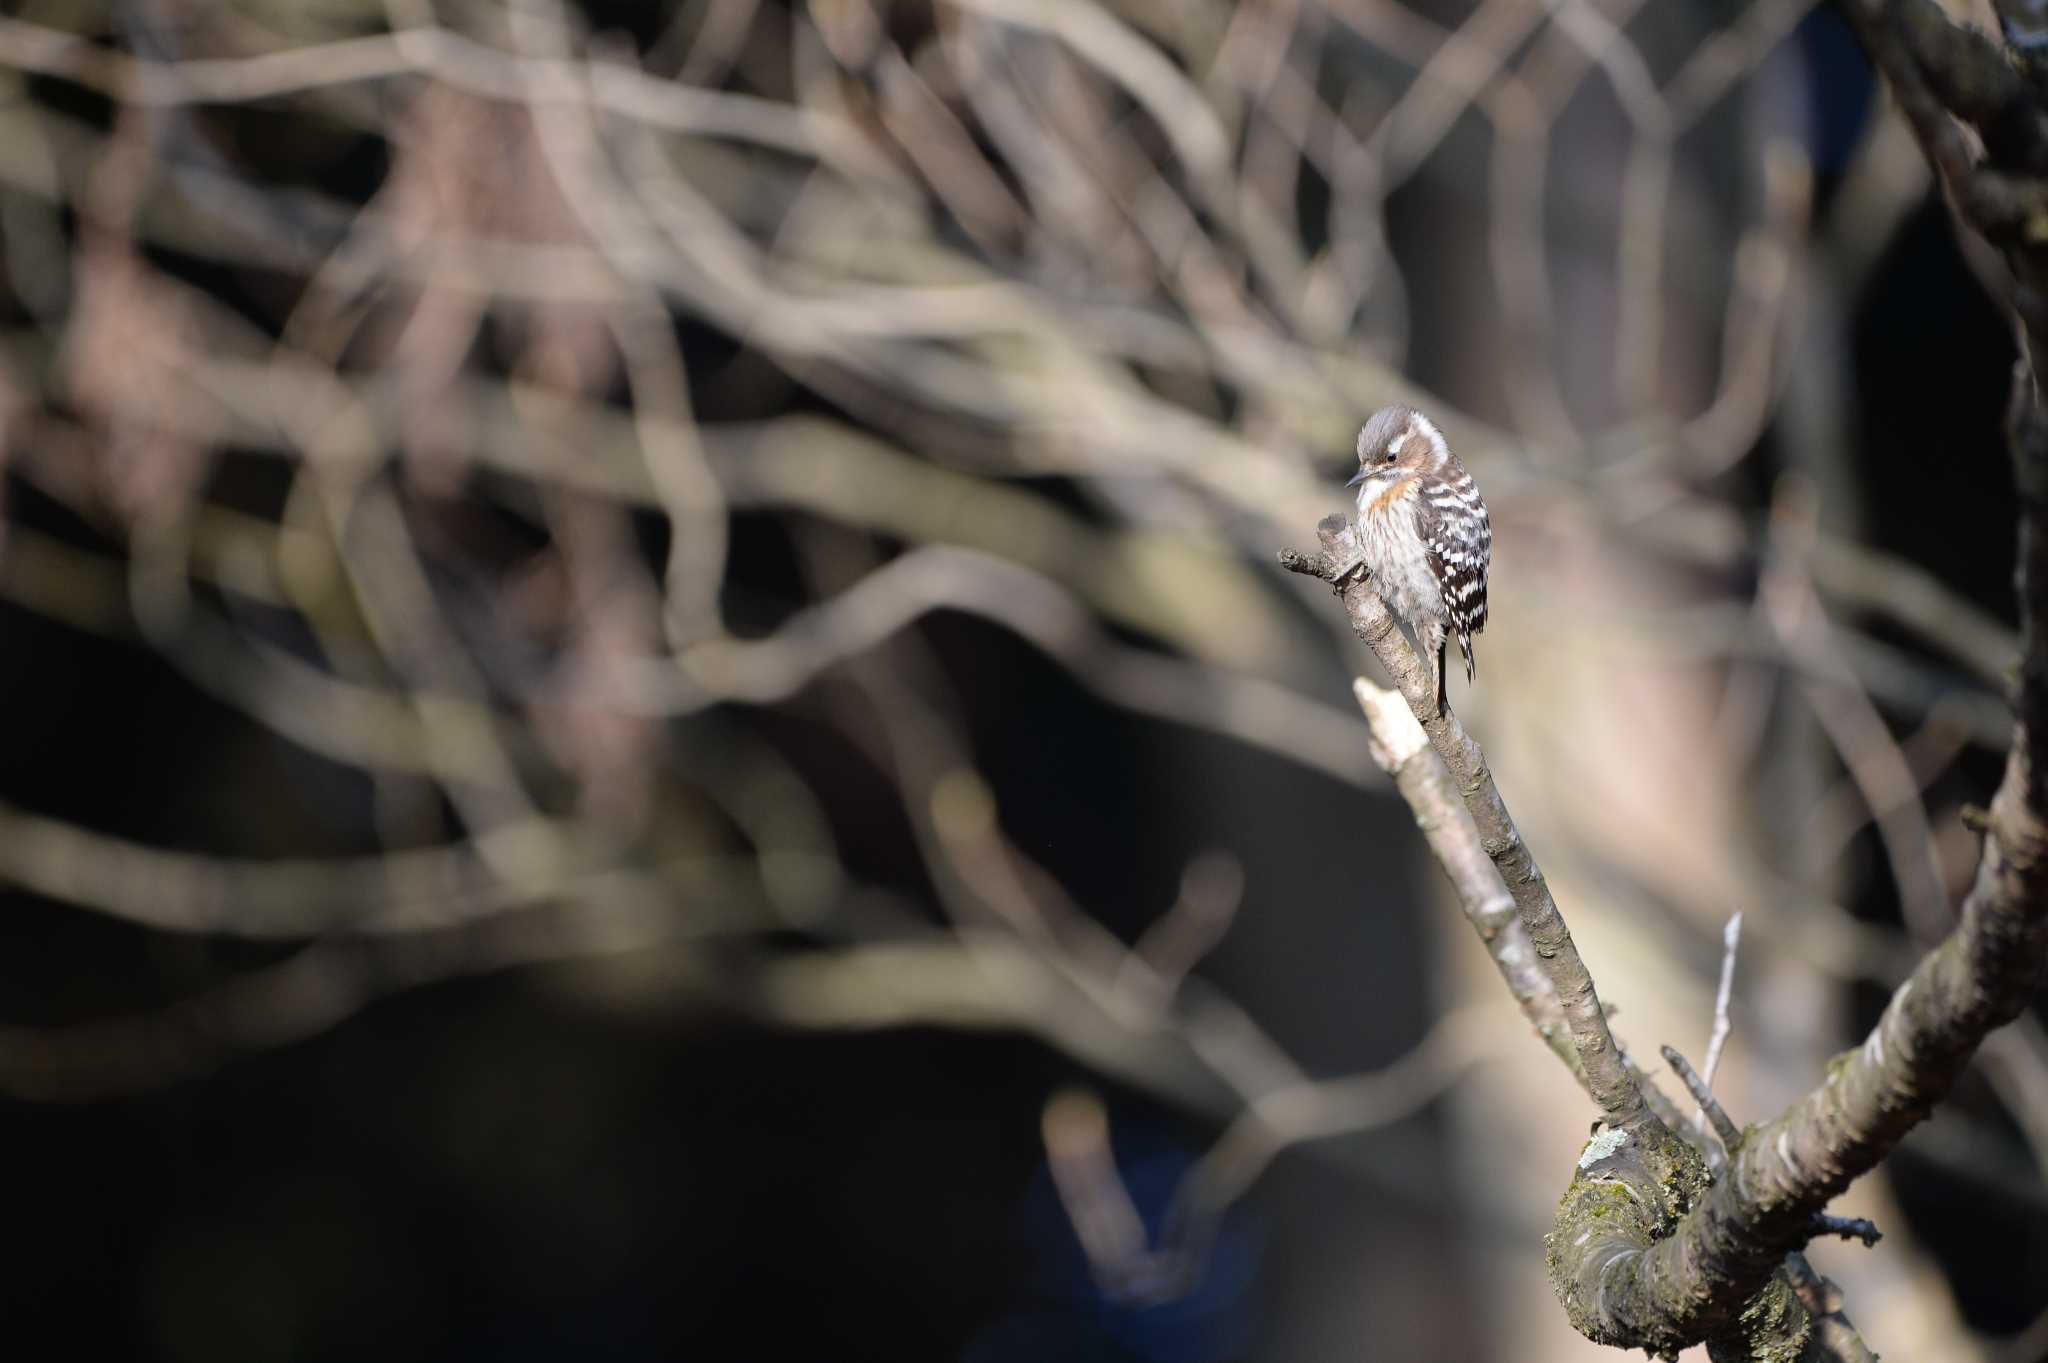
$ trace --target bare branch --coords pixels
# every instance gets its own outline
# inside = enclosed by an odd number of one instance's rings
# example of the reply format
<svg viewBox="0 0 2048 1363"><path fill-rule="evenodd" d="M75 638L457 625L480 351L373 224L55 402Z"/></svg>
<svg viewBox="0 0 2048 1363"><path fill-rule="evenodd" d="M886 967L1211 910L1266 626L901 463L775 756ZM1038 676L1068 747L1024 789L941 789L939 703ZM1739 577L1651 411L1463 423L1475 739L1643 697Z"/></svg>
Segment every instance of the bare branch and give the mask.
<svg viewBox="0 0 2048 1363"><path fill-rule="evenodd" d="M1713 1022L1705 1058L1702 1086L1710 1093L1724 1045L1731 1031L1730 1007L1743 915L1738 911L1730 917L1724 929L1724 950L1715 1000ZM1708 1113L1706 1100L1702 1099L1695 1115L1695 1125L1704 1132ZM1666 1048L1667 1060L1676 1053Z"/></svg>
<svg viewBox="0 0 2048 1363"><path fill-rule="evenodd" d="M1660 1049L1664 1059L1669 1063L1698 1103L1704 1116L1709 1119L1724 1148L1732 1154L1742 1142L1742 1132L1723 1109L1711 1090L1710 1083L1673 1047L1666 1045Z"/></svg>
<svg viewBox="0 0 2048 1363"><path fill-rule="evenodd" d="M1871 1221L1861 1218L1846 1218L1823 1214L1815 1217L1814 1223L1816 1231L1821 1234L1837 1236L1842 1238L1859 1240L1867 1247L1873 1247L1882 1236L1882 1232Z"/></svg>
<svg viewBox="0 0 2048 1363"><path fill-rule="evenodd" d="M1447 771L1404 699L1359 677L1353 688L1370 727L1372 759L1392 778L1438 861L1450 878L1458 903L1532 1027L1575 1075L1583 1076L1583 1068L1551 982L1492 860L1488 857L1470 813L1454 791Z"/></svg>
<svg viewBox="0 0 2048 1363"><path fill-rule="evenodd" d="M1425 669L1368 581L1350 569L1356 555L1343 519L1331 516L1318 528L1323 550L1315 556L1284 550L1279 559L1287 569L1331 582L1340 595L1355 633L1371 648L1393 680L1434 747L1472 817L1484 847L1514 901L1521 921L1551 978L1588 1086L1609 1121L1617 1127L1661 1128L1662 1123L1645 1101L1613 1038L1591 978L1579 956L1533 856L1522 841L1493 782L1482 752L1447 705L1439 709Z"/></svg>
<svg viewBox="0 0 2048 1363"><path fill-rule="evenodd" d="M1878 1363L1878 1356L1870 1351L1844 1314L1842 1294L1833 1282L1822 1278L1811 1269L1802 1253L1788 1256L1785 1272L1799 1299L1813 1322L1826 1358L1832 1363Z"/></svg>

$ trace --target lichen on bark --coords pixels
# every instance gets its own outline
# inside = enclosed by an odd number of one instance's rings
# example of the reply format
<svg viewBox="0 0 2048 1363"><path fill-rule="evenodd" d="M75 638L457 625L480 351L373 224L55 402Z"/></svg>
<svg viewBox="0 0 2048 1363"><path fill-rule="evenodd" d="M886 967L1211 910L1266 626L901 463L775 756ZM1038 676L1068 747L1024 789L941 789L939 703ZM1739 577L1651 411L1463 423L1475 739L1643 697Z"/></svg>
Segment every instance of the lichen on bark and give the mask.
<svg viewBox="0 0 2048 1363"><path fill-rule="evenodd" d="M1735 1331L1723 1337L1707 1341L1710 1363L1807 1363L1818 1356L1811 1352L1817 1345L1811 1317L1787 1280L1774 1277L1746 1303Z"/></svg>
<svg viewBox="0 0 2048 1363"><path fill-rule="evenodd" d="M1597 1342L1669 1356L1697 1340L1682 1338L1655 1316L1632 1309L1657 1295L1643 1292L1642 1274L1656 1270L1647 1248L1667 1236L1711 1184L1710 1173L1698 1152L1660 1123L1650 1122L1624 1127L1602 1126L1588 1141L1546 1240L1546 1261L1554 1287L1575 1329Z"/></svg>

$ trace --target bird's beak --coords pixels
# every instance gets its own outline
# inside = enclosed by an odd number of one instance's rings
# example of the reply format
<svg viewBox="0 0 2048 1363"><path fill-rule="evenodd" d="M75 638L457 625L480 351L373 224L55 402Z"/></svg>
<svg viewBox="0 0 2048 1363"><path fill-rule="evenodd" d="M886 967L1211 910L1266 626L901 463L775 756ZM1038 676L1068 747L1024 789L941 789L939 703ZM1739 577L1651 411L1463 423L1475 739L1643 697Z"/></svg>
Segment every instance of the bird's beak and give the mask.
<svg viewBox="0 0 2048 1363"><path fill-rule="evenodd" d="M1356 486L1367 478L1367 469L1362 465L1359 470L1344 486L1348 487Z"/></svg>

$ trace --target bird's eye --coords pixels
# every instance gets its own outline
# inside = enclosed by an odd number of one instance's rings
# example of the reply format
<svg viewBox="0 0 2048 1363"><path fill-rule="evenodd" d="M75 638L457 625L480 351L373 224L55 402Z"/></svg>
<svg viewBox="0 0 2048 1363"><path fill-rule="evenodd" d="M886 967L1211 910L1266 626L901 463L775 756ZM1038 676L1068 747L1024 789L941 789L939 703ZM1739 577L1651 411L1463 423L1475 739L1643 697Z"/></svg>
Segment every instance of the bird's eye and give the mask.
<svg viewBox="0 0 2048 1363"><path fill-rule="evenodd" d="M1390 446L1386 450L1383 456L1384 461L1391 463L1397 459L1397 451L1394 447Z"/></svg>

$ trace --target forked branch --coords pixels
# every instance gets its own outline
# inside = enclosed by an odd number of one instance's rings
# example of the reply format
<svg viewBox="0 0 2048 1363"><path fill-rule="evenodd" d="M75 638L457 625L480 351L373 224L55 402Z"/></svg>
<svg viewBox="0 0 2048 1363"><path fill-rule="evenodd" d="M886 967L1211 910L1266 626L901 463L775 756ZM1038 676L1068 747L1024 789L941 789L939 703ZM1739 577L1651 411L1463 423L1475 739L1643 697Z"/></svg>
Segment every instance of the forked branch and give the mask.
<svg viewBox="0 0 2048 1363"><path fill-rule="evenodd" d="M1864 1044L1832 1063L1825 1081L1784 1113L1734 1141L1725 1173L1717 1180L1648 1107L1609 1032L1593 986L1533 860L1514 829L1479 749L1449 710L1435 705L1424 670L1369 584L1348 570L1348 529L1336 516L1321 525L1322 554L1282 553L1283 566L1333 583L1356 630L1395 681L1458 789L1551 977L1589 1087L1607 1118L1582 1157L1549 1241L1553 1280L1577 1328L1595 1340L1666 1356L1704 1340L1715 1359L1867 1357L1833 1301L1786 1267L1789 1257L1818 1235L1864 1231L1824 1217L1826 1203L1879 1161L1941 1100L1986 1033L2016 1016L2040 981L2048 940L2048 823L2043 820L2039 735L2048 734L2048 431L2033 374L2023 365L2016 378L2010 438L2023 510L2019 549L2024 652L2014 745L1989 817L1979 872L1956 927L1901 986Z"/></svg>
<svg viewBox="0 0 2048 1363"><path fill-rule="evenodd" d="M1286 550L1279 555L1283 568L1330 582L1340 596L1355 632L1373 651L1428 736L1479 831L1481 842L1514 902L1517 915L1550 977L1587 1085L1610 1125L1623 1128L1649 1127L1661 1132L1664 1124L1648 1106L1613 1037L1593 983L1537 865L1505 807L1479 745L1467 733L1447 703L1439 707L1427 670L1364 575L1356 570L1351 531L1342 517L1332 516L1317 527L1322 551L1312 555Z"/></svg>

